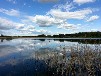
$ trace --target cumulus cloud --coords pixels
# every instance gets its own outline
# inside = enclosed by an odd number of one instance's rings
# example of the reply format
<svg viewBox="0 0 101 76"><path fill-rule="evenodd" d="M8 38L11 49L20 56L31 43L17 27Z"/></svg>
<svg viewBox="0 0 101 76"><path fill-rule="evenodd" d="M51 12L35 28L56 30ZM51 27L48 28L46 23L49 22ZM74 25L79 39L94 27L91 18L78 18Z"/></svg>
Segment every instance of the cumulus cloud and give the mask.
<svg viewBox="0 0 101 76"><path fill-rule="evenodd" d="M86 8L77 10L73 10L71 9L75 8L73 4L74 3L70 3L70 5L68 1L66 4L62 5L60 5L54 6L54 9L52 9L45 14L46 15L41 15L29 16L25 17L29 20L24 20L24 22L30 21L38 25L40 26L38 27L48 27L56 25L58 27L56 28L63 29L72 29L72 30L80 28L79 26L81 26L81 23L80 25L78 24L70 24L69 25L68 20L72 19L79 20L87 20L85 19L89 17L86 16L88 16L94 12L94 10L90 8ZM33 29L32 32L40 33L39 32L41 31ZM27 28L22 29L24 30L28 30L28 26ZM88 21L91 21L92 17L91 19ZM43 32L48 32L46 31L45 31Z"/></svg>
<svg viewBox="0 0 101 76"><path fill-rule="evenodd" d="M51 31L43 29L38 29L33 25L26 25L23 27L16 30L19 31L20 34L31 34L29 35L33 34L35 35L38 34L51 34Z"/></svg>
<svg viewBox="0 0 101 76"><path fill-rule="evenodd" d="M7 10L2 8L1 7L0 12L6 14L10 16L19 16L20 14L20 12L14 9Z"/></svg>
<svg viewBox="0 0 101 76"><path fill-rule="evenodd" d="M24 35L28 34L32 35L31 34L37 35L40 34L51 34L51 31L43 29L37 29L33 28L32 30L32 28L30 29L26 27L24 28L23 28L19 30L20 34L26 34Z"/></svg>
<svg viewBox="0 0 101 76"><path fill-rule="evenodd" d="M32 17L34 16L28 16L28 17L31 21L36 23L37 24L41 27L49 27L49 26L61 24L63 21L63 20L53 18L49 16L43 15L35 15L37 16Z"/></svg>
<svg viewBox="0 0 101 76"><path fill-rule="evenodd" d="M67 22L64 23L58 26L59 29L71 29L72 30L80 28L76 25L67 23Z"/></svg>
<svg viewBox="0 0 101 76"><path fill-rule="evenodd" d="M18 29L24 26L24 24L14 22L5 18L1 18L0 16L0 29L3 30L16 29Z"/></svg>
<svg viewBox="0 0 101 76"><path fill-rule="evenodd" d="M59 4L54 6L55 9L59 9L65 11L69 11L75 8L76 7L72 4L74 3L66 2L66 4Z"/></svg>
<svg viewBox="0 0 101 76"><path fill-rule="evenodd" d="M31 25L27 25L27 26L22 27L24 28L18 29L21 31L30 31L30 32L35 30L35 26Z"/></svg>
<svg viewBox="0 0 101 76"><path fill-rule="evenodd" d="M70 24L66 22L67 21L63 19L59 19L52 17L48 16L44 15L46 16L40 15L39 15L32 17L33 16L29 16L29 19L37 24L41 27L48 27L53 25L57 25L57 28L62 29L76 29L79 28L74 25L75 24ZM38 31L37 30L37 32L38 32Z"/></svg>
<svg viewBox="0 0 101 76"><path fill-rule="evenodd" d="M90 14L94 11L92 9L88 8L80 10L79 10L71 12L72 11L63 11L60 9L51 9L48 13L47 11L46 15L39 15L31 16L27 16L28 20L29 20L38 25L40 26L38 27L47 27L54 26L54 25L58 27L56 28L63 29L68 29L75 30L79 28L79 25L75 24L69 24L68 21L70 19L85 20L89 14ZM38 31L37 32L38 34Z"/></svg>
<svg viewBox="0 0 101 76"><path fill-rule="evenodd" d="M51 31L45 30L46 29L42 29L38 30L35 30L34 33L43 34L51 34Z"/></svg>
<svg viewBox="0 0 101 76"><path fill-rule="evenodd" d="M58 9L51 9L47 14L52 16L56 18L63 19L83 19L88 15L92 13L92 10L90 9L85 9L72 12L68 12L70 11L66 12L62 11Z"/></svg>
<svg viewBox="0 0 101 76"><path fill-rule="evenodd" d="M65 11L65 12L59 9L52 9L48 12L47 13L46 15L41 15L31 16L27 16L27 18L41 27L48 27L54 25L58 25L56 26L60 25L58 26L62 25L60 26L65 25L69 25L65 22L67 22L67 20L72 19L79 19L77 20L85 19L87 15L91 14L93 11L92 10L87 8L87 9L80 10L72 12L68 11ZM67 27L70 28L70 26Z"/></svg>
<svg viewBox="0 0 101 76"><path fill-rule="evenodd" d="M74 0L72 1L78 4L82 4L91 2L95 2L97 0Z"/></svg>
<svg viewBox="0 0 101 76"><path fill-rule="evenodd" d="M99 16L95 15L93 16L92 16L86 21L89 22L99 19Z"/></svg>

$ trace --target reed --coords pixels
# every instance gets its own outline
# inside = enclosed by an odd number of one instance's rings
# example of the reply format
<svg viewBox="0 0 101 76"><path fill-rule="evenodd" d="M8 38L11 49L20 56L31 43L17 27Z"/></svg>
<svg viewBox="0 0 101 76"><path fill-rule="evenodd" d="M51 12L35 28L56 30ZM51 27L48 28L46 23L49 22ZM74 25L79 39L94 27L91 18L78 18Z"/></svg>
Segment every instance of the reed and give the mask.
<svg viewBox="0 0 101 76"><path fill-rule="evenodd" d="M43 58L41 54L41 57L38 51L37 55L37 59L38 57L40 58L45 61L45 62L51 69L55 68L55 72L54 70L53 73L54 75L69 76L99 76L100 73L101 75L101 50L100 45L95 45L97 46L92 47L88 45L78 45L70 47L69 48L65 46L66 47L61 48L62 50L61 52L61 50L57 52L55 51L54 53L53 51L51 52L49 51L45 52L43 56L44 56ZM68 51L69 49L69 53Z"/></svg>

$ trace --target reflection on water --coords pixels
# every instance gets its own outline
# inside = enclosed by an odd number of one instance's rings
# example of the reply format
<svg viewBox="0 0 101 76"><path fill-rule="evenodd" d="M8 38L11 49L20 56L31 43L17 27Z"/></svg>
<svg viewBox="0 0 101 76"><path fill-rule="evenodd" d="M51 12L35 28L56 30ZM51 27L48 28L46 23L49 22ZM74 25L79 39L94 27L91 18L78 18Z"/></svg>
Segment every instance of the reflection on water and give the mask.
<svg viewBox="0 0 101 76"><path fill-rule="evenodd" d="M83 76L80 74L83 74L85 76L89 75L94 76L92 75L100 76L101 72L101 50L100 39L88 40L89 39L71 39L73 40L67 39L33 39L29 38L31 39L20 39L6 40L1 39L0 46L0 76L54 76L58 75L67 76L79 76L77 75ZM82 44L85 42L86 42L86 44ZM89 44L89 40L91 42ZM93 43L95 44L92 44Z"/></svg>
<svg viewBox="0 0 101 76"><path fill-rule="evenodd" d="M5 39L6 40L8 41L12 40L12 38L8 38L4 39L6 38L2 38L0 39L2 43Z"/></svg>
<svg viewBox="0 0 101 76"><path fill-rule="evenodd" d="M4 39L1 39L1 41L2 43Z"/></svg>

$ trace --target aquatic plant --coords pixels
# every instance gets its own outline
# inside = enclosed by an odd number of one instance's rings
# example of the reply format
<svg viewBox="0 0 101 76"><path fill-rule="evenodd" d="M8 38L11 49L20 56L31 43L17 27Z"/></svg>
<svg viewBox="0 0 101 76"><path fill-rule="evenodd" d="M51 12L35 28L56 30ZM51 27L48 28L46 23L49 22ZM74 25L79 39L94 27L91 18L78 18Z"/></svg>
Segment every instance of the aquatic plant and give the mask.
<svg viewBox="0 0 101 76"><path fill-rule="evenodd" d="M66 46L62 48L61 46L61 50L57 52L51 51L44 52L42 56L42 53L37 52L37 59L38 57L40 58L45 61L45 62L49 67L51 69L48 69L53 71L53 76L59 75L60 76L60 75L63 76L99 76L101 73L101 50L100 45L95 45L97 46L92 47L88 45L81 45L83 44L80 45L72 46L68 48L67 46L66 48Z"/></svg>

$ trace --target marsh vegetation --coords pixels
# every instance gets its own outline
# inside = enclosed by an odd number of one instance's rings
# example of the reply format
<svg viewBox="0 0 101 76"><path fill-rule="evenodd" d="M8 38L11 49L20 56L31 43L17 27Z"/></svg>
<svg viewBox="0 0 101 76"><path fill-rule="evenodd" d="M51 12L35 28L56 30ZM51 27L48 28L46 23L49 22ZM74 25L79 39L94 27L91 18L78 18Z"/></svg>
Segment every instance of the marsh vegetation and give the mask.
<svg viewBox="0 0 101 76"><path fill-rule="evenodd" d="M73 46L68 49L65 48L67 47L62 48L62 52L61 50L58 52L54 51L56 52L44 51L43 57L41 52L41 56L39 52L37 52L37 58L40 59L44 60L45 62L50 68L49 70L52 71L53 76L100 76L101 74L101 47L99 45L95 46L92 48L89 46L87 45L83 46L85 45L81 46L83 45L78 45L74 47Z"/></svg>

